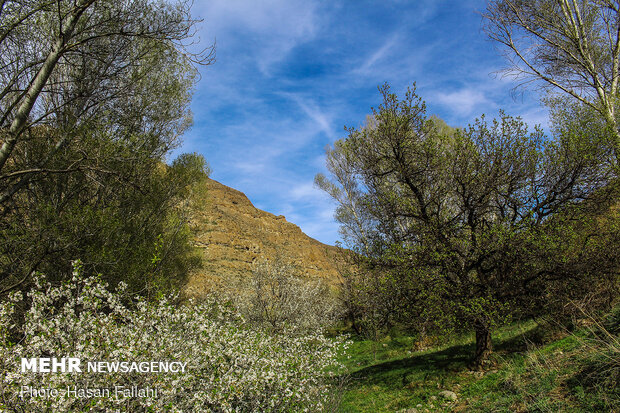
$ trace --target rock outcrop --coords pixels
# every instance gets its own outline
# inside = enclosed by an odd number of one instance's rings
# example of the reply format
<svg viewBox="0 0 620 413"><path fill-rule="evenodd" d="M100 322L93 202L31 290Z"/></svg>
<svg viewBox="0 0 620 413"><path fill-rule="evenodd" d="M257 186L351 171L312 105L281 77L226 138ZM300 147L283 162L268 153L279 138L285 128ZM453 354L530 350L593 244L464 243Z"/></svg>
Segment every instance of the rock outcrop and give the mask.
<svg viewBox="0 0 620 413"><path fill-rule="evenodd" d="M185 291L187 295L198 297L218 286L233 280L242 280L250 275L252 263L261 258L272 260L278 258L293 265L299 275L310 278L321 278L331 285L337 285L339 277L337 268L340 260L339 248L322 244L303 233L299 227L286 221L284 215L277 216L255 208L245 194L213 180L209 179L193 198L191 226L194 233L194 245L200 249L203 260L203 267L190 276Z"/></svg>

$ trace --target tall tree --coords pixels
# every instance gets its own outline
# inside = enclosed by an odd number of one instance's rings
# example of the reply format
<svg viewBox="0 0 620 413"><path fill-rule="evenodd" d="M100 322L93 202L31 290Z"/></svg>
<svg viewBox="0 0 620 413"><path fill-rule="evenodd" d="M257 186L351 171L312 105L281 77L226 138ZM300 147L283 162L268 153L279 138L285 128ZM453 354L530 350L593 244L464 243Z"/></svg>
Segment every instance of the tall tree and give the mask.
<svg viewBox="0 0 620 413"><path fill-rule="evenodd" d="M599 113L612 128L616 159L620 159L620 138L618 105L620 88L620 1L612 0L494 0L489 2L484 16L485 20L484 28L489 37L503 46L509 65L505 73L515 76L523 85L533 81L551 90L565 94Z"/></svg>
<svg viewBox="0 0 620 413"><path fill-rule="evenodd" d="M189 105L196 76L195 64L210 64L214 58L212 45L200 53L190 53L185 46L194 32L197 21L190 16L190 1L113 0L16 0L0 2L0 234L0 292L18 286L35 270L44 270L52 275L71 259L82 258L91 270L106 272L118 281L123 274L136 281L145 279L145 274L169 267L161 258L170 258L179 246L181 224L173 226L175 203L195 174L180 161L172 170L163 166L164 156L178 144L179 137L191 124ZM184 179L173 179L181 170L188 174ZM197 165L196 170L199 174L204 168Z"/></svg>
<svg viewBox="0 0 620 413"><path fill-rule="evenodd" d="M412 88L401 101L385 84L380 90L384 101L373 113L372 121L362 128L349 128L347 138L338 142L335 150L328 151L328 163L335 179L327 186L325 177L318 180L340 204L340 209L352 210L351 205L358 205L357 214L337 215L346 228L363 228L353 240L364 244L356 250L366 255L371 266L399 272L416 280L407 285L418 285L417 293L407 295L421 301L413 304L439 314L451 313L453 318L476 332L475 364L481 364L492 350L491 333L493 327L512 314L525 313L536 306L547 284L541 281L552 275L543 266L520 271L531 247L547 241L544 230L554 216L572 206L579 205L610 182L612 175L599 167L598 160L583 156L583 148L569 140L545 138L539 128L530 133L522 120L504 115L490 123L483 118L464 130L452 130L425 116L425 105Z"/></svg>

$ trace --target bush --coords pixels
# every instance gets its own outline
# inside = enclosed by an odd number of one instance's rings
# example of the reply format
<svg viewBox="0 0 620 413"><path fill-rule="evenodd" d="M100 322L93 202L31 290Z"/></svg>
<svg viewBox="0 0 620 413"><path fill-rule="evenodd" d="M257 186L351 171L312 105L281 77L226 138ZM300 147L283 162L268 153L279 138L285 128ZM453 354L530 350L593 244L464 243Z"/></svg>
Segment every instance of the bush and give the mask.
<svg viewBox="0 0 620 413"><path fill-rule="evenodd" d="M292 330L304 334L308 332L320 330L332 324L338 319L341 312L336 300L331 294L326 284L319 279L309 280L297 275L294 267L279 257L274 260L260 259L253 264L249 288L238 285L228 294L237 308L249 321L258 326L268 328L272 331L279 331L283 329Z"/></svg>
<svg viewBox="0 0 620 413"><path fill-rule="evenodd" d="M59 286L53 286L42 277L36 278L36 286L24 298L19 291L0 304L0 409L43 412L96 410L101 411L253 411L322 411L328 405L334 378L341 365L335 360L347 344L341 339L329 339L319 333L289 336L285 328L277 335L249 327L241 315L229 306L222 305L212 298L183 305L174 304L174 296L153 301L137 298L130 304L124 304L124 284L112 293L98 277L81 277L79 266L75 266L72 279ZM21 357L75 357L81 359L84 367L87 361L174 361L188 363L184 373L87 373L20 373ZM62 390L74 386L81 388L112 388L119 386L158 389L156 398L78 398L64 394ZM58 398L20 396L22 386L59 389ZM14 321L21 312L24 318L19 322ZM28 307L25 312L19 310L19 306Z"/></svg>

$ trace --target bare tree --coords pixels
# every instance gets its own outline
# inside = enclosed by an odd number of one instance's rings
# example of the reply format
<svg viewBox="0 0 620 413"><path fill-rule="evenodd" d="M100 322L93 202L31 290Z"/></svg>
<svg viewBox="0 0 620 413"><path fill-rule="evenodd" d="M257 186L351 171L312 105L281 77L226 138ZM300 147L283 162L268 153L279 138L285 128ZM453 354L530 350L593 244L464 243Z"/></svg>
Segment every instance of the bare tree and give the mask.
<svg viewBox="0 0 620 413"><path fill-rule="evenodd" d="M566 94L598 112L613 129L617 152L620 144L620 132L618 128L618 101L620 69L620 1L614 0L496 0L488 2L487 11L483 15L485 19L484 29L489 38L504 46L504 54L509 64L504 73L514 76L522 86L532 82ZM616 157L620 157L620 153L616 152Z"/></svg>
<svg viewBox="0 0 620 413"><path fill-rule="evenodd" d="M326 284L319 279L308 279L301 277L293 265L287 262L283 257L277 256L272 262L264 258L257 260L253 265L249 288L237 285L229 293L235 303L250 321L277 331L285 327L301 332L314 331L319 330L333 323L337 318L340 311ZM243 284L248 282L244 279Z"/></svg>

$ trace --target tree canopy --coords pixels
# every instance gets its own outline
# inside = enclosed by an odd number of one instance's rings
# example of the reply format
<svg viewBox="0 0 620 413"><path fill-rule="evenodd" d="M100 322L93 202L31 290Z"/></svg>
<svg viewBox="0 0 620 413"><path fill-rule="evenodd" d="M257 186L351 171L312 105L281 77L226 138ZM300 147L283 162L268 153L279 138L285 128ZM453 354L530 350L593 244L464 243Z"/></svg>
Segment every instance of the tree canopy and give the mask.
<svg viewBox="0 0 620 413"><path fill-rule="evenodd" d="M0 2L0 231L3 236L0 242L0 291L19 285L37 270L45 270L50 274L65 273L71 259L81 258L91 270L104 272L117 281L123 276L135 280L137 289L145 273L164 268L181 240L183 220L176 206L184 189L199 174L206 170L203 157L181 159L169 168L162 165L170 150L178 145L180 136L191 125L190 98L196 78L195 64L210 64L214 58L214 46L193 54L186 48L198 21L191 17L190 2L137 0L125 1L91 0L69 1L17 0Z"/></svg>
<svg viewBox="0 0 620 413"><path fill-rule="evenodd" d="M477 345L476 362L483 360L491 349L490 330L512 314L525 313L539 303L547 284L537 282L549 277L550 273L545 265L525 267L532 250L550 241L547 231L555 216L581 204L595 195L603 197L606 188L611 191L614 176L610 169L601 168L597 158L588 154L587 149L566 137L546 137L539 128L529 131L523 120L502 114L500 118L489 122L483 117L465 129L452 129L425 114L425 105L412 87L401 101L386 84L379 89L384 100L362 128L349 128L347 137L328 150L328 165L333 179L317 176L317 183L338 202L337 218L356 251L367 258L366 266L385 271L404 280L401 284L410 290L406 295L419 314L436 305L436 312L476 330Z"/></svg>

